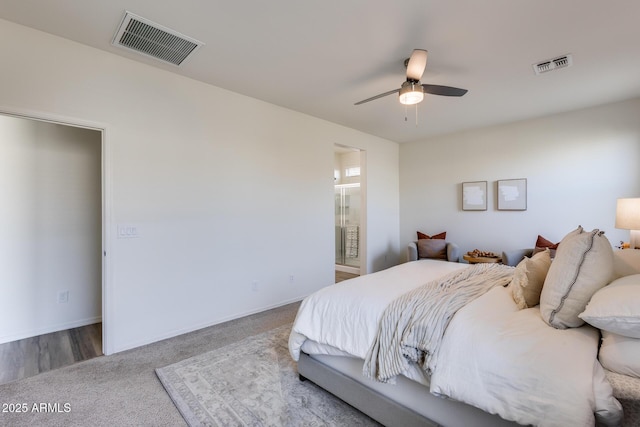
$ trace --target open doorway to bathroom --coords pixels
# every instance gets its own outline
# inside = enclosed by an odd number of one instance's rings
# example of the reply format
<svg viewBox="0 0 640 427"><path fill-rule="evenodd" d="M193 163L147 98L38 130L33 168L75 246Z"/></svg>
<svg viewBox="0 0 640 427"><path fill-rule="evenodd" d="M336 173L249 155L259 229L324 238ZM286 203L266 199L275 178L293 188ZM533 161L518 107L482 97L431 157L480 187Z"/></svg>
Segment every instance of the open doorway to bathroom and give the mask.
<svg viewBox="0 0 640 427"><path fill-rule="evenodd" d="M0 112L0 289L4 298L0 302L0 383L14 381L103 354L103 185L103 130L45 119Z"/></svg>
<svg viewBox="0 0 640 427"><path fill-rule="evenodd" d="M347 278L361 274L365 255L364 248L364 216L365 212L364 193L365 188L364 175L363 151L350 147L335 145L334 173L335 201L335 258L336 278Z"/></svg>

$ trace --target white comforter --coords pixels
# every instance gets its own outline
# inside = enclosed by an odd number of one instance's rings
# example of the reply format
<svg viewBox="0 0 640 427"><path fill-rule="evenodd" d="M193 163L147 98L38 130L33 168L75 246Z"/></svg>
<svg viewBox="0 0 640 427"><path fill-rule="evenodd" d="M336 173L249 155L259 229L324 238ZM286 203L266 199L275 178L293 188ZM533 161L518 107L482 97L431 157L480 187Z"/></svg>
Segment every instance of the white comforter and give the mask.
<svg viewBox="0 0 640 427"><path fill-rule="evenodd" d="M599 332L589 326L559 331L543 323L538 308L518 310L511 297L509 288L495 288L458 311L452 320L442 340L436 369L430 381L430 392L459 400L518 423L545 426L586 426L595 424L595 413L602 424L616 425L622 417L621 405L613 397L611 388L597 359ZM344 354L364 358L375 337L382 313L388 304L403 293L452 271L469 265L438 261L420 260L324 288L303 301L289 338L289 347L292 357L297 360L301 350L311 353ZM406 372L407 377L416 379L414 372Z"/></svg>
<svg viewBox="0 0 640 427"><path fill-rule="evenodd" d="M400 265L370 275L362 276L321 289L304 300L299 310L288 345L292 356L297 361L302 347L308 339L316 343L333 347L334 352L330 348L311 350L312 352L336 355L347 354L364 359L371 344L375 339L382 314L390 302L407 292L430 281L456 270L467 268L468 264L429 260L421 260Z"/></svg>

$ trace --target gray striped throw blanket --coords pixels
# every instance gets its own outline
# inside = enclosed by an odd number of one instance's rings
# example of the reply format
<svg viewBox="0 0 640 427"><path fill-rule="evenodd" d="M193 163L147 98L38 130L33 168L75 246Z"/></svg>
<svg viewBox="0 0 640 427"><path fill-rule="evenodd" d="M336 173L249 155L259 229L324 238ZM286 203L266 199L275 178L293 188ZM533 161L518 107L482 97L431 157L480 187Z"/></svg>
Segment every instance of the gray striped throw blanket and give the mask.
<svg viewBox="0 0 640 427"><path fill-rule="evenodd" d="M381 382L388 382L406 370L410 361L418 363L430 376L436 366L438 349L446 329L451 319L459 309L496 286L506 286L512 279L514 268L498 264L483 263L473 265L465 269L453 272L406 293L389 304L382 316L376 338L368 352L363 368L363 375Z"/></svg>

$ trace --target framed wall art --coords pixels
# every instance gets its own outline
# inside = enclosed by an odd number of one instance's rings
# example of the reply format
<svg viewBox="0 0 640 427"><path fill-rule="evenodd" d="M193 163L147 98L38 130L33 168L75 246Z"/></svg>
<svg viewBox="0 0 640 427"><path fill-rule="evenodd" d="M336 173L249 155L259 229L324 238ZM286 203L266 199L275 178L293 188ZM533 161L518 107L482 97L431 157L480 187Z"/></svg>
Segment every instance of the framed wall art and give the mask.
<svg viewBox="0 0 640 427"><path fill-rule="evenodd" d="M503 210L522 211L527 209L527 180L524 178L518 179L497 180L497 200L498 210Z"/></svg>
<svg viewBox="0 0 640 427"><path fill-rule="evenodd" d="M477 181L473 182L462 182L462 209L466 211L487 211L487 181Z"/></svg>

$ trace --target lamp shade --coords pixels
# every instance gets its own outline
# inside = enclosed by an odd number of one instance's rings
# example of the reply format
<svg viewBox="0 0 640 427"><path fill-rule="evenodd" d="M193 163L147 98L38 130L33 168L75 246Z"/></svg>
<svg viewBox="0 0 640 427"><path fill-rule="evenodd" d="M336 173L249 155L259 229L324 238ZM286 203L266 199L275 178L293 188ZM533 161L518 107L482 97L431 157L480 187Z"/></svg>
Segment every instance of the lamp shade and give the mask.
<svg viewBox="0 0 640 427"><path fill-rule="evenodd" d="M616 228L632 230L640 230L640 198L621 198L617 200L616 218L615 225Z"/></svg>

